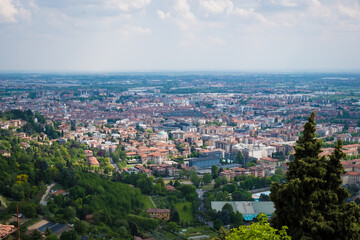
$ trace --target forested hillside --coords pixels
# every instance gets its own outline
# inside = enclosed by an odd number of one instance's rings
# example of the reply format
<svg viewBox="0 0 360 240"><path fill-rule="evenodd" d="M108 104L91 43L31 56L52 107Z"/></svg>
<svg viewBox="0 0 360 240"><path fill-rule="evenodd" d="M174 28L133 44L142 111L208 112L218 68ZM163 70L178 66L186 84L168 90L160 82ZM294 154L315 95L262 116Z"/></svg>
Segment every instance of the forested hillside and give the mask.
<svg viewBox="0 0 360 240"><path fill-rule="evenodd" d="M103 239L131 239L133 234L143 229L150 230L158 225L158 220L150 219L144 211L144 206L140 189L120 182L112 181L111 174L104 174L104 168L108 167L105 158L99 157L100 163L100 168L95 169L89 166L86 160L84 151L87 147L76 141L67 141L64 145L48 138L43 140L39 138L38 133L41 133L46 120L39 114L34 115L30 112L13 111L0 114L3 120L20 119L26 122L21 128L0 129L0 148L1 152L0 159L0 193L8 201L8 208L0 213L0 221L7 219L16 212L16 205L18 204L20 212L28 218L33 218L40 215L51 221L75 224L76 234L86 234L92 236L99 236ZM49 200L46 205L40 205L40 199L49 184L54 184L57 189L62 189L66 194L60 194ZM20 137L18 133L26 131L28 137ZM45 125L45 128L53 129L53 125ZM23 229L22 239L28 238L24 233L25 229Z"/></svg>

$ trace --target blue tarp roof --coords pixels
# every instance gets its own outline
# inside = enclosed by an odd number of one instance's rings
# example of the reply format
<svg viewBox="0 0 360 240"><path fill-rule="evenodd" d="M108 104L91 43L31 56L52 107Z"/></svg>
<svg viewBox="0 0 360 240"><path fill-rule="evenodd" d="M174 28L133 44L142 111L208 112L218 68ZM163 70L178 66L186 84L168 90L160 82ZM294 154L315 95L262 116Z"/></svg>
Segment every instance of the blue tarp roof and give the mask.
<svg viewBox="0 0 360 240"><path fill-rule="evenodd" d="M257 215L258 214L244 214L243 217L245 221L253 221L251 220L256 219ZM271 214L266 214L269 219L271 216Z"/></svg>

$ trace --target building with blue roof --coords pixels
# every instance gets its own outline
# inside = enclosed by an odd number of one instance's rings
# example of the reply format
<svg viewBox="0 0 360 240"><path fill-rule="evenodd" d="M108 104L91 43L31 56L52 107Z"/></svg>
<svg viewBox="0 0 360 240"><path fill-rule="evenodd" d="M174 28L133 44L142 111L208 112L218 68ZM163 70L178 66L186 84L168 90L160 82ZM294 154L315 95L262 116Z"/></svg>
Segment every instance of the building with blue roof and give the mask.
<svg viewBox="0 0 360 240"><path fill-rule="evenodd" d="M267 215L269 219L270 218L272 213L275 211L274 204L273 202L269 201L265 202L245 201L212 201L211 204L212 209L220 212L225 204L230 204L235 212L237 211L241 213L242 214L245 221L252 221L258 214L263 213Z"/></svg>

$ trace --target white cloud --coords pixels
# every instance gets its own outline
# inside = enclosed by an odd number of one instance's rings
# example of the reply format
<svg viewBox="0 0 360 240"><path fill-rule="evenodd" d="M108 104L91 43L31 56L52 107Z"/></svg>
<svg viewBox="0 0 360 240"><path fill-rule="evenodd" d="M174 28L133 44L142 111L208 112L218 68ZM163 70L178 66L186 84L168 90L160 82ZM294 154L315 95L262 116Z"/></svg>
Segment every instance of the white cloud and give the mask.
<svg viewBox="0 0 360 240"><path fill-rule="evenodd" d="M2 22L7 23L5 22L10 23L18 22L18 20L22 20L29 21L31 18L31 14L29 10L25 9L23 5L20 0L0 0L0 23ZM29 1L24 3L31 5L33 1Z"/></svg>
<svg viewBox="0 0 360 240"><path fill-rule="evenodd" d="M257 12L252 8L247 8L247 9L234 6L234 4L232 0L200 0L199 4L201 9L206 12L206 14L216 15L223 14L237 16L245 18L253 19L257 22L265 23L269 23L269 21L261 14ZM284 2L289 0L281 0L284 1ZM280 1L278 0L272 0L275 1Z"/></svg>
<svg viewBox="0 0 360 240"><path fill-rule="evenodd" d="M189 27L196 25L197 21L195 15L191 12L190 7L190 6L187 1L188 0L176 0L175 2L174 9L176 16L176 22L180 28L181 30L185 30L189 29Z"/></svg>
<svg viewBox="0 0 360 240"><path fill-rule="evenodd" d="M156 11L158 16L160 19L164 19L170 17L171 15L171 13L170 12L166 13L160 10L158 10Z"/></svg>
<svg viewBox="0 0 360 240"><path fill-rule="evenodd" d="M121 11L128 12L134 10L141 10L146 8L151 2L151 0L107 0L106 3L106 5L110 8L117 8L121 10Z"/></svg>
<svg viewBox="0 0 360 240"><path fill-rule="evenodd" d="M223 39L219 37L211 36L210 37L210 42L211 42L217 45L225 45L226 43L227 42Z"/></svg>
<svg viewBox="0 0 360 240"><path fill-rule="evenodd" d="M339 3L337 8L340 13L344 16L351 18L358 19L360 19L360 9L359 4L354 5L356 6L349 7Z"/></svg>
<svg viewBox="0 0 360 240"><path fill-rule="evenodd" d="M41 66L39 60L33 57L35 53L44 57L45 66L49 57L53 57L50 50L59 52L59 64L79 66L92 69L96 62L101 66L115 66L113 59L119 59L132 69L143 68L150 66L170 68L174 66L183 66L211 68L215 58L219 60L219 67L246 67L255 68L267 64L280 67L289 63L289 67L306 66L310 64L309 60L315 55L314 65L328 60L334 51L342 53L334 58L353 66L359 61L360 13L359 0L163 0L159 1L141 0L0 0L0 53L0 68L31 66ZM85 54L88 50L99 55L94 62L88 60L92 57L83 57L89 64L83 64L75 55L79 47ZM158 53L168 61L153 61L150 56ZM31 24L24 24L24 17L31 14ZM172 51L177 60L172 62L167 53ZM4 55L13 57L12 64L6 59ZM161 32L169 33L165 39L162 34L151 34ZM22 57L28 52L29 57ZM61 57L63 52L68 56ZM287 62L283 59L294 59ZM132 60L127 56L135 56ZM141 57L142 64L137 60ZM2 23L12 23L8 26ZM279 55L284 57L275 59ZM50 37L52 41L45 40ZM10 54L11 51L18 54ZM337 66L329 64L329 67Z"/></svg>
<svg viewBox="0 0 360 240"><path fill-rule="evenodd" d="M271 0L270 3L272 3L272 4L281 6L286 7L296 7L298 6L298 2L297 4L296 0Z"/></svg>
<svg viewBox="0 0 360 240"><path fill-rule="evenodd" d="M150 34L151 32L152 31L148 28L144 28L137 26L127 25L123 27L118 31L122 36L127 37L131 37L137 35L141 35Z"/></svg>
<svg viewBox="0 0 360 240"><path fill-rule="evenodd" d="M191 12L190 7L190 6L187 1L188 0L176 0L176 2L174 8L174 9L180 17L186 20L193 20L195 19L195 15Z"/></svg>
<svg viewBox="0 0 360 240"><path fill-rule="evenodd" d="M253 19L256 21L254 22L259 22L268 25L273 25L275 24L271 21L267 19L261 14L254 11L254 9L250 9L248 10L240 8L236 8L235 10L234 8L233 14L241 17Z"/></svg>
<svg viewBox="0 0 360 240"><path fill-rule="evenodd" d="M17 9L15 7L11 0L0 0L0 22L16 22L16 20L15 16L19 13Z"/></svg>
<svg viewBox="0 0 360 240"><path fill-rule="evenodd" d="M200 3L200 7L207 12L211 14L220 14L226 12L230 13L231 12L232 12L234 6L232 1L230 0L202 0L198 3Z"/></svg>

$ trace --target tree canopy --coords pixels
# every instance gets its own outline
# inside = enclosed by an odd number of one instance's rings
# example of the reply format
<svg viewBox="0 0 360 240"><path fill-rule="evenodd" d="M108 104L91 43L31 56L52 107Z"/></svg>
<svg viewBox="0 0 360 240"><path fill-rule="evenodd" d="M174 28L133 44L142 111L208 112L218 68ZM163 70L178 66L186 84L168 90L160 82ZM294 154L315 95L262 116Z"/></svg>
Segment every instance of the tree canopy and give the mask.
<svg viewBox="0 0 360 240"><path fill-rule="evenodd" d="M236 162L240 164L243 163L243 156L241 151L240 150L237 154L236 158Z"/></svg>
<svg viewBox="0 0 360 240"><path fill-rule="evenodd" d="M304 126L303 132L296 143L294 161L289 163L289 167L286 176L287 183L281 184L272 184L270 198L274 202L276 210L274 218L272 220L276 229L286 224L289 228L289 234L295 239L359 239L360 208L353 203L345 203L345 199L349 196L348 191L340 186L342 182L340 175L345 172L340 162L345 155L342 151L342 143L340 140L336 145L335 150L328 159L324 157L320 157L322 141L315 138L315 113L313 112Z"/></svg>
<svg viewBox="0 0 360 240"><path fill-rule="evenodd" d="M267 218L265 214L259 214L258 218L257 216L259 222L254 223L249 226L243 225L238 228L232 229L231 233L224 238L227 240L245 240L252 239L273 240L291 240L291 237L287 235L286 231L287 227L282 227L280 231L276 229L271 227L268 222Z"/></svg>

